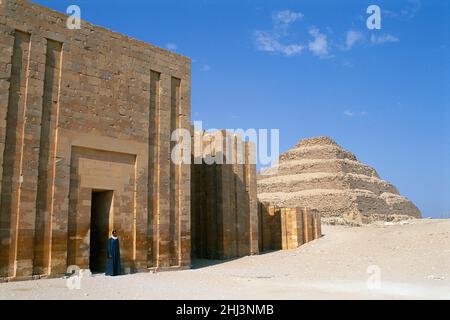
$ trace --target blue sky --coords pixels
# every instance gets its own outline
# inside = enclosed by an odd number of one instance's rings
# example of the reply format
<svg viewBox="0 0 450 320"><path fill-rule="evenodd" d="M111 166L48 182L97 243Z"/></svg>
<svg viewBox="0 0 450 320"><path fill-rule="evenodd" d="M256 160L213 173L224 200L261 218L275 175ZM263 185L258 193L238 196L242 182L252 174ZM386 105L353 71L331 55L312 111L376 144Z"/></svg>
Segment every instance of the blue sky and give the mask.
<svg viewBox="0 0 450 320"><path fill-rule="evenodd" d="M329 135L345 148L355 153L359 160L376 168L381 177L395 184L401 193L413 201L425 216L440 217L450 213L450 6L448 1L392 0L388 1L260 0L162 0L146 1L40 0L36 2L63 12L71 4L79 4L83 19L153 44L171 49L192 58L192 120L202 120L205 128L280 128L280 152L290 149L300 138L322 135ZM367 7L374 4L382 9L380 30L370 30L366 27Z"/></svg>

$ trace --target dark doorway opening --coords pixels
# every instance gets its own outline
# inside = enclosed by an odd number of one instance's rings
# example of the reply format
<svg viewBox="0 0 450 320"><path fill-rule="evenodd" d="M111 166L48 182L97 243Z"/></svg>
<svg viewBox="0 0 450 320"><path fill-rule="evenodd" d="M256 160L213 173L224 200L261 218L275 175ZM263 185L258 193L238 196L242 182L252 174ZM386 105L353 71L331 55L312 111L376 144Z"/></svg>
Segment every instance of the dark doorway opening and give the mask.
<svg viewBox="0 0 450 320"><path fill-rule="evenodd" d="M109 235L109 222L113 195L113 191L101 191L93 190L91 197L91 216L90 239L90 252L89 267L92 273L100 273L105 272L107 253L107 246Z"/></svg>

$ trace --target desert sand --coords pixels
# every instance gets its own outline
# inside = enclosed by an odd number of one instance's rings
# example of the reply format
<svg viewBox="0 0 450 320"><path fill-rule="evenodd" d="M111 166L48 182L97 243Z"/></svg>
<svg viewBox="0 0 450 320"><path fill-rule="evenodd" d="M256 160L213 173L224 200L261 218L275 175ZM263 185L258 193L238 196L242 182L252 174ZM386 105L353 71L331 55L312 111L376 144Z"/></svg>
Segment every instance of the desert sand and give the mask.
<svg viewBox="0 0 450 320"><path fill-rule="evenodd" d="M195 261L193 269L184 271L153 273L142 273L111 278L103 275L84 276L81 280L81 289L68 289L65 278L5 283L0 284L0 299L269 299L450 299L450 220L438 220L424 219L357 227L335 226L323 225L323 237L293 250L272 252L229 261Z"/></svg>

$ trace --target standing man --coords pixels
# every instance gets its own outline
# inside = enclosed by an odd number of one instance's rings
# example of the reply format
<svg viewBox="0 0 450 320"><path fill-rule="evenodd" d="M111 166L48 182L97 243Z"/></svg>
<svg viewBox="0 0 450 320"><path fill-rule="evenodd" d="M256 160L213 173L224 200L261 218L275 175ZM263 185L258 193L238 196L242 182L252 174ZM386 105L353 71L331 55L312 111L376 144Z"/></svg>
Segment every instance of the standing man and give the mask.
<svg viewBox="0 0 450 320"><path fill-rule="evenodd" d="M111 276L121 275L120 274L120 251L119 240L117 235L117 231L114 229L112 232L112 236L109 238L108 242L107 257L106 270L105 274Z"/></svg>

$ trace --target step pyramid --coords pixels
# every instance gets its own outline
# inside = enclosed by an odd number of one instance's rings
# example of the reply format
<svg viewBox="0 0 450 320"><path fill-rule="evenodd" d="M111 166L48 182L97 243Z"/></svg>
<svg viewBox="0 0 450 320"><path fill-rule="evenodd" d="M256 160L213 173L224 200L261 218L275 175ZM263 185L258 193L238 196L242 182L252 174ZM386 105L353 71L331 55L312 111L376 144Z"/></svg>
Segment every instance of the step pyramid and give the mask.
<svg viewBox="0 0 450 320"><path fill-rule="evenodd" d="M371 223L377 221L394 221L421 217L421 213L413 203L399 194L395 186L380 178L376 170L358 161L354 154L345 150L329 137L316 137L302 140L293 148L280 156L278 167L265 169L258 176L258 198L263 203L283 207L306 207L319 210L325 223L358 225Z"/></svg>

